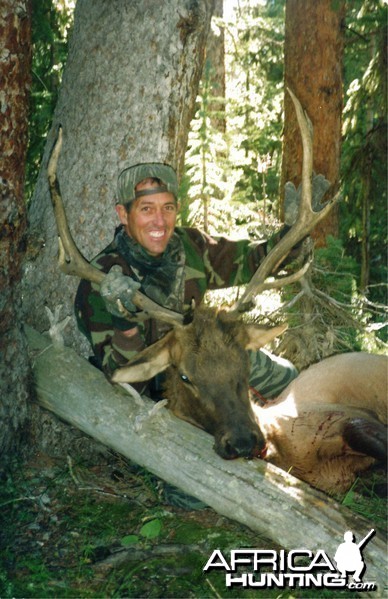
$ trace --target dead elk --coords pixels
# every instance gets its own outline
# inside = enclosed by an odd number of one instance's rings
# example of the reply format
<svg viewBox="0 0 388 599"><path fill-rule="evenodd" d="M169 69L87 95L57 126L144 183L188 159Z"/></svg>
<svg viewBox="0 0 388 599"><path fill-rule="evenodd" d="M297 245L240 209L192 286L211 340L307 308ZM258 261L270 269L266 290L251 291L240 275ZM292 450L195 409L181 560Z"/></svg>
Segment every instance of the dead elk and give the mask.
<svg viewBox="0 0 388 599"><path fill-rule="evenodd" d="M128 365L116 371L112 377L112 382L131 382L149 379L168 368L166 394L169 399L168 406L176 416L204 429L215 437L215 449L220 456L226 459L240 457L256 457L264 450L265 441L254 415L249 398L249 365L247 349L258 349L283 332L286 327L282 325L272 329L252 324L244 324L235 319L231 319L226 312L204 307L195 310L193 322L185 326L177 326L164 337L138 354Z"/></svg>
<svg viewBox="0 0 388 599"><path fill-rule="evenodd" d="M175 415L204 429L215 437L215 449L222 458L249 457L260 456L325 492L344 492L351 486L357 474L378 460L386 460L386 404L388 359L383 356L361 353L342 354L326 359L303 372L284 390L279 398L262 407L250 402L248 386L249 369L246 349L258 349L283 331L284 327L270 329L244 324L238 319L230 319L226 313L207 308L199 308L191 325L177 327L160 340L139 354L126 366L116 371L113 377L113 382L133 382L147 379L168 368L166 394L169 401L168 406Z"/></svg>
<svg viewBox="0 0 388 599"><path fill-rule="evenodd" d="M266 441L267 452L265 458L269 461L327 493L342 493L347 491L353 483L358 473L363 472L376 462L387 463L387 396L388 360L386 356L357 352L352 352L333 356L311 366L292 381L275 401L269 402L263 407L255 405L254 410Z"/></svg>

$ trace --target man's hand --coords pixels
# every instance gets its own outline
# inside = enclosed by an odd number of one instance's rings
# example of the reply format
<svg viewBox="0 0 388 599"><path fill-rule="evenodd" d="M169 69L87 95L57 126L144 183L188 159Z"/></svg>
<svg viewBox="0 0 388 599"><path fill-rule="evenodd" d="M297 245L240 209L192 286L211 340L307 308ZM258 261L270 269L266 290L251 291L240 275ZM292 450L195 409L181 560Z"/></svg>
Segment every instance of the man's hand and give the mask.
<svg viewBox="0 0 388 599"><path fill-rule="evenodd" d="M136 282L130 277L123 274L120 266L114 266L105 277L100 286L100 293L105 303L107 310L114 316L122 317L123 315L120 310L118 301L118 299L127 311L131 312L136 312L136 306L133 304L132 299L134 294L140 287L140 283Z"/></svg>

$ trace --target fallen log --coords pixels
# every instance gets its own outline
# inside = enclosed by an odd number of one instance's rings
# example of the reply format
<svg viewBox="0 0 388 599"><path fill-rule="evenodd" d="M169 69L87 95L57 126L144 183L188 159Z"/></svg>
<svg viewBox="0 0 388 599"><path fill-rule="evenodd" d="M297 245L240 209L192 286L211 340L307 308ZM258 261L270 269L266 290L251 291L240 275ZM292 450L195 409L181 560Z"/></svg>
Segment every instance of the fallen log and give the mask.
<svg viewBox="0 0 388 599"><path fill-rule="evenodd" d="M223 460L212 450L213 438L206 433L178 419L163 407L151 418L148 414L155 404L146 398L134 401L122 388L110 384L101 373L71 349L52 347L51 340L26 326L38 402L44 408L173 485L204 502L220 514L244 524L287 550L305 548L315 552L320 549L333 556L346 530L353 530L357 540L363 539L373 526L366 520L296 478L261 460ZM387 566L385 538L378 532L362 552L367 567L364 580L377 582L378 590L373 596L384 596Z"/></svg>

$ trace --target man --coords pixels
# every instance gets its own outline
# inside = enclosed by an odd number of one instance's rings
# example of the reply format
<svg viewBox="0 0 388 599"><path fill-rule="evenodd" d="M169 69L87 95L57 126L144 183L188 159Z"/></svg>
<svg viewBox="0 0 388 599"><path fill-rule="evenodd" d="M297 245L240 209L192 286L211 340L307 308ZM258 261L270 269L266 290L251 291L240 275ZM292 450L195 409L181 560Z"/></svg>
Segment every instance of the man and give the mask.
<svg viewBox="0 0 388 599"><path fill-rule="evenodd" d="M76 295L75 308L79 328L86 335L94 351L95 363L110 378L115 369L123 365L138 352L161 337L167 326L154 320L139 323L128 317L123 317L117 306L117 298L129 312L136 313L136 308L131 301L134 291L139 290L162 306L183 313L194 298L196 305L201 302L206 291L248 283L266 253L266 243L247 240L232 241L224 237L213 238L194 228L176 227L178 185L175 171L168 165L157 163L144 163L124 169L118 177L118 199L116 210L121 224L116 230L113 242L93 260L91 264L108 273L100 287L85 280L81 281ZM251 383L263 397L275 397L298 374L293 365L264 351L251 352Z"/></svg>

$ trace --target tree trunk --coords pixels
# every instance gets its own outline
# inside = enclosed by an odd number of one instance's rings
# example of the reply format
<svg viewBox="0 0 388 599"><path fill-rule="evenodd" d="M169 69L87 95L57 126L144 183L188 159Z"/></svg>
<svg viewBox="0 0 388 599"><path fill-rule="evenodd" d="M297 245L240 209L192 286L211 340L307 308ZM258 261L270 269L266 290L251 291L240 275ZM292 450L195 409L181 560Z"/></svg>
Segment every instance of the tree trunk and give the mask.
<svg viewBox="0 0 388 599"><path fill-rule="evenodd" d="M338 191L340 171L341 126L342 104L342 73L343 39L342 23L345 12L343 0L335 3L330 0L287 0L286 7L285 48L285 86L290 88L296 95L312 121L314 132L313 150L314 154L314 171L325 175L332 185L324 199L332 197ZM282 175L282 191L286 181L292 181L296 186L301 182L302 150L301 141L295 113L290 96L285 89L284 112L285 116ZM336 206L324 221L318 225L312 235L318 246L324 246L327 235L338 236L338 209Z"/></svg>
<svg viewBox="0 0 388 599"><path fill-rule="evenodd" d="M111 241L117 221L114 209L117 176L124 167L143 161L158 161L170 163L180 171L183 163L189 124L193 111L212 11L213 0L174 0L158 3L153 0L128 1L78 0L75 11L74 28L58 101L30 211L30 259L24 279L26 320L42 330L48 327L42 308L46 303L53 312L55 306L63 305L61 317L74 313L72 305L78 280L69 278L59 272L57 265L57 237L49 196L46 173L47 161L59 123L64 129L64 143L58 166L58 176L71 230L82 252L89 260ZM81 349L82 344L73 319L67 330L66 342Z"/></svg>
<svg viewBox="0 0 388 599"><path fill-rule="evenodd" d="M0 98L1 108L0 131L1 164L0 181L0 221L1 225L0 246L0 449L2 467L16 451L20 452L23 442L23 429L26 423L29 368L26 342L21 323L21 295L20 284L22 260L25 253L26 212L23 194L24 186L28 123L28 104L30 84L31 54L31 8L29 0L3 0L0 13L0 75L1 87Z"/></svg>
<svg viewBox="0 0 388 599"><path fill-rule="evenodd" d="M311 550L324 549L331 557L343 539L343 533L351 528L360 540L370 531L371 524L296 478L261 460L223 460L214 452L212 436L177 418L166 409L144 398L136 401L119 388L108 383L102 374L69 348L57 349L44 337L30 328L27 333L33 360L38 403L94 438L189 494L198 498L218 512L251 528L288 550L307 547ZM367 567L368 580L375 580L381 585L385 583L386 547L379 534L363 551ZM159 408L151 417L148 412L154 407Z"/></svg>

